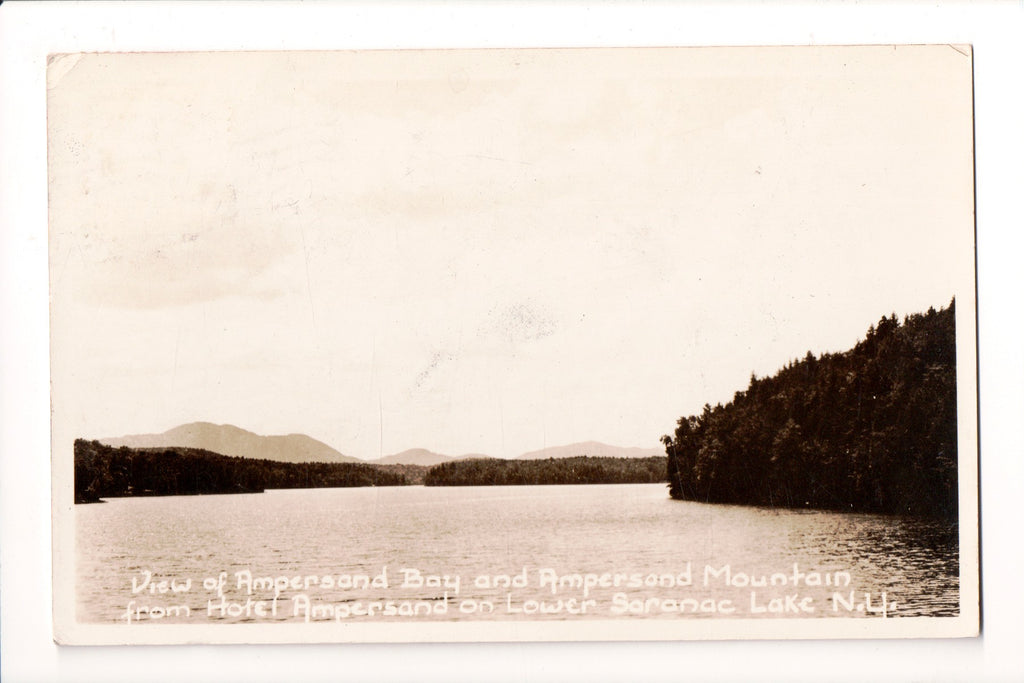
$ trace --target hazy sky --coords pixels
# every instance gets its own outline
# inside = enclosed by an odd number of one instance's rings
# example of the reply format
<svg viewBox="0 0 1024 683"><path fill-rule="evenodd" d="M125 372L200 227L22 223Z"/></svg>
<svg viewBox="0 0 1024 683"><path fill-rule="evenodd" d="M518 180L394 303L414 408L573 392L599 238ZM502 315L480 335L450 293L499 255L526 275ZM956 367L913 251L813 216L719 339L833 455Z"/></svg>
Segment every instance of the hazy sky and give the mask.
<svg viewBox="0 0 1024 683"><path fill-rule="evenodd" d="M884 313L904 314L974 298L970 58L957 48L928 47L141 54L62 56L49 67L50 193L54 421L89 438L163 430L193 420L230 423L262 434L304 432L356 457L372 458L412 447L509 457L542 447L592 439L625 446L654 446L678 419L745 388L751 372L770 375L794 356L847 349Z"/></svg>

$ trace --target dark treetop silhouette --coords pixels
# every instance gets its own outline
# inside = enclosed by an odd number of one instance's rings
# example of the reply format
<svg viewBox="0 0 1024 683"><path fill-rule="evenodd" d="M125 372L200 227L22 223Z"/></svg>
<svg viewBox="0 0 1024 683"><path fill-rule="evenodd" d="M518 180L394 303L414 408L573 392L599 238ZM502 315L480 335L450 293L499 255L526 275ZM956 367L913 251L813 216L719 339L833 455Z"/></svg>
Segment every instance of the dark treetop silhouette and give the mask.
<svg viewBox="0 0 1024 683"><path fill-rule="evenodd" d="M235 493L259 492L269 488L307 488L404 485L407 479L400 473L362 464L309 462L305 463L282 462L262 459L227 456L199 449L181 447L142 449L124 447L116 448L93 441L78 439L75 443L75 502L94 502L103 497Z"/></svg>
<svg viewBox="0 0 1024 683"><path fill-rule="evenodd" d="M473 459L449 462L431 468L427 474L424 483L428 486L532 485L646 483L665 482L664 456L640 458L591 457L583 455L574 457L522 460L495 459Z"/></svg>
<svg viewBox="0 0 1024 683"><path fill-rule="evenodd" d="M752 377L747 391L739 391L727 405L705 405L702 414L681 418L673 436L664 436L672 498L713 502L911 514L956 518L958 510L955 315L955 300L945 309L907 316L901 325L896 316L882 317L850 351L814 356L811 352L767 378Z"/></svg>

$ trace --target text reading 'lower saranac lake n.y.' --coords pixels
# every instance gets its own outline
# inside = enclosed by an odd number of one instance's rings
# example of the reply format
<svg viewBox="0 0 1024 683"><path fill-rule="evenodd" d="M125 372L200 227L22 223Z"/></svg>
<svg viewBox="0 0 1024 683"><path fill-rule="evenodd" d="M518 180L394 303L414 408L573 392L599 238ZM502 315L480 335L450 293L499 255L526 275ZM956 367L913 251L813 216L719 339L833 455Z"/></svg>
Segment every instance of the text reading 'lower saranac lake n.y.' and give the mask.
<svg viewBox="0 0 1024 683"><path fill-rule="evenodd" d="M887 592L862 591L850 571L805 569L797 563L770 573L747 573L729 564L717 565L688 563L674 571L570 573L547 567L466 576L411 567L381 567L377 572L317 573L270 576L245 568L202 577L159 576L145 569L131 579L118 621L131 624L149 622L338 622L354 620L438 620L540 618L562 619L632 617L826 617L899 616L899 600Z"/></svg>

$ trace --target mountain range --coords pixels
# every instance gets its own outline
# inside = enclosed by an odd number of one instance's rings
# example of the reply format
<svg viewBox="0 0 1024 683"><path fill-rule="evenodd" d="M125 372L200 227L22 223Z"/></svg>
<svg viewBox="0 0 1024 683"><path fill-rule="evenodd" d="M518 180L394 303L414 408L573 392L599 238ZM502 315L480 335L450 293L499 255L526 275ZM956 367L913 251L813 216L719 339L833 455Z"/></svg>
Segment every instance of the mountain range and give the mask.
<svg viewBox="0 0 1024 683"><path fill-rule="evenodd" d="M100 439L101 443L115 447L125 446L136 448L184 447L202 449L229 456L292 462L360 463L365 461L344 454L322 442L302 434L264 436L230 425L218 425L207 422L196 422L179 426L160 434L139 434L113 438Z"/></svg>
<svg viewBox="0 0 1024 683"><path fill-rule="evenodd" d="M521 454L518 459L527 460L584 456L597 457L633 458L640 458L664 455L664 448L617 447L594 441L587 441L563 446L556 446Z"/></svg>
<svg viewBox="0 0 1024 683"><path fill-rule="evenodd" d="M365 460L344 454L324 443L306 435L298 434L263 436L232 425L219 425L207 422L195 422L176 427L160 434L139 434L99 439L101 443L115 447L148 448L183 447L204 449L225 455L290 462L308 462L388 464L431 466L454 460L490 457L482 454L450 456L420 448L416 448L372 460ZM591 441L562 446L556 446L522 454L519 459L532 460L581 456L631 458L641 458L665 454L662 448L624 448Z"/></svg>

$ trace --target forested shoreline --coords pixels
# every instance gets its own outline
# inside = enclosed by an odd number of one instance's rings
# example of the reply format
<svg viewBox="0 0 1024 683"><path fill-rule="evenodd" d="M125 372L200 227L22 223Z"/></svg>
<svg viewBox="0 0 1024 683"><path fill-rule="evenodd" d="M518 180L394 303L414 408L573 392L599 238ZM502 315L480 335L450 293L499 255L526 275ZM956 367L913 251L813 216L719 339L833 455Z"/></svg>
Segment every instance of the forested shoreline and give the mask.
<svg viewBox="0 0 1024 683"><path fill-rule="evenodd" d="M99 442L77 439L74 445L75 503L87 503L110 497L217 494L261 492L266 489L419 485L453 486L638 483L667 482L664 456L646 458L578 457L520 461L485 458L453 461L429 468L414 465L335 463L295 463L229 456L201 449L179 447L157 448L112 447Z"/></svg>
<svg viewBox="0 0 1024 683"><path fill-rule="evenodd" d="M543 485L647 483L663 482L667 480L664 455L645 458L626 458L575 456L577 457L528 460L511 460L495 458L458 460L436 465L427 472L424 482L425 486Z"/></svg>
<svg viewBox="0 0 1024 683"><path fill-rule="evenodd" d="M702 413L678 419L674 434L662 437L667 457L629 458L580 456L564 458L506 460L494 458L455 460L431 467L348 463L294 463L228 456L196 448L118 448L78 438L74 444L75 503L94 502L105 497L255 492L266 489L410 485L449 486L587 484L668 482L672 498L708 502L909 514L954 518L958 514L955 301L946 308L908 316L901 322L893 315L881 318L851 350L815 356L809 351L768 378L751 376L749 386L724 405L705 405Z"/></svg>
<svg viewBox="0 0 1024 683"><path fill-rule="evenodd" d="M907 316L901 324L895 315L881 318L851 350L816 357L809 351L803 359L789 363L771 378L751 377L750 384L725 405L705 405L701 414L680 418L673 436L662 436L667 455L671 497L697 501L908 514L953 518L958 514L955 301L942 310Z"/></svg>
<svg viewBox="0 0 1024 683"><path fill-rule="evenodd" d="M99 442L77 439L74 444L75 503L95 502L106 497L240 493L260 492L269 489L375 486L397 486L407 484L406 476L397 471L390 471L366 464L346 463L294 463L228 456L200 449L177 447L146 449L107 446Z"/></svg>

